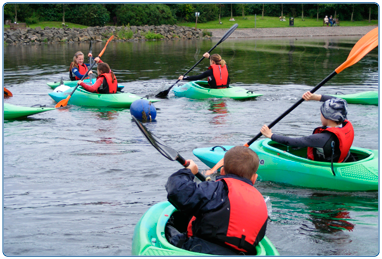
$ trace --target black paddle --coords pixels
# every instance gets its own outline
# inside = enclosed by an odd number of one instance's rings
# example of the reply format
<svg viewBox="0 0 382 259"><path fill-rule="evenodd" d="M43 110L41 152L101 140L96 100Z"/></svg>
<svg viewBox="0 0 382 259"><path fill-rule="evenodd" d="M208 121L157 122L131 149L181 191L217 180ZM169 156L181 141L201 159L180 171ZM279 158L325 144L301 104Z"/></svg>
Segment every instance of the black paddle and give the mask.
<svg viewBox="0 0 382 259"><path fill-rule="evenodd" d="M92 42L90 39L89 53L92 54ZM89 76L90 84L88 85L92 85L92 75L94 74L90 74ZM92 59L93 61L92 57L89 57L89 66L93 65L92 64Z"/></svg>
<svg viewBox="0 0 382 259"><path fill-rule="evenodd" d="M323 80L314 88L309 92L313 93L315 92L328 81L333 77L341 72L345 69L353 65L363 58L367 54L377 46L378 46L378 27L369 32L365 35L355 44L350 53L346 61L344 62L338 67L328 76ZM302 97L298 102L293 105L286 111L275 120L267 126L271 128L303 102L304 100ZM211 174L223 165L224 162L222 158L214 167L207 171L207 175ZM244 146L248 147L259 138L263 135L260 131L257 135L244 145Z"/></svg>
<svg viewBox="0 0 382 259"><path fill-rule="evenodd" d="M209 53L213 50L221 43L227 39L235 30L238 26L238 24L234 24L225 34L222 38L215 46L211 48L208 52ZM175 83L166 90L160 92L154 97L161 98L166 98L169 92L172 88L173 86L177 84L180 80L178 79ZM185 76L197 66L204 58L203 56L197 63L184 74L183 73L183 77Z"/></svg>
<svg viewBox="0 0 382 259"><path fill-rule="evenodd" d="M137 125L140 130L150 143L153 146L160 152L163 156L172 161L177 161L186 168L189 164L177 151L165 145L153 134L147 130L145 126L143 126L132 114L132 117L134 121ZM195 175L199 180L203 181L206 181L206 177L200 173L199 172ZM207 181L210 180L209 176L207 180Z"/></svg>

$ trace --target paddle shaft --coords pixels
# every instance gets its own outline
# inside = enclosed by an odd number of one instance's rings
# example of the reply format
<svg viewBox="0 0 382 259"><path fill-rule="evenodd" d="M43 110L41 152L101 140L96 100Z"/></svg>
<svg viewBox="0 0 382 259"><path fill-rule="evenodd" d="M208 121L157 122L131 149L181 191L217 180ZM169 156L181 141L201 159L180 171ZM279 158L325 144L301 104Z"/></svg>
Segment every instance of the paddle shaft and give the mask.
<svg viewBox="0 0 382 259"><path fill-rule="evenodd" d="M275 125L287 115L291 112L303 102L305 100L302 98L292 106L281 115L278 118L268 125L268 128L272 128ZM317 91L317 90L333 77L338 74L334 70L332 73L323 80L314 88L309 92L313 93ZM248 147L259 138L263 135L262 134L260 131L255 137L244 145Z"/></svg>
<svg viewBox="0 0 382 259"><path fill-rule="evenodd" d="M185 160L182 156L178 154L177 158L176 159L177 161L185 167L187 167L190 163ZM206 177L200 173L198 172L195 176L201 181L206 181Z"/></svg>

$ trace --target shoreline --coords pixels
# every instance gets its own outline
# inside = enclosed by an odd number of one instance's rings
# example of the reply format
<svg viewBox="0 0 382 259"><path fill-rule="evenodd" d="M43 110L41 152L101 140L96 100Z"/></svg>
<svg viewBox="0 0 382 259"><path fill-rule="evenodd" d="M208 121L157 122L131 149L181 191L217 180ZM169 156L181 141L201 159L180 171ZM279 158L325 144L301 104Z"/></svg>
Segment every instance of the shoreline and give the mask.
<svg viewBox="0 0 382 259"><path fill-rule="evenodd" d="M378 26L370 25L371 26L347 27L343 26L327 27L326 26L320 27L296 27L270 28L236 29L230 36L231 39L237 38L265 38L288 37L307 37L348 36L362 36ZM207 29L207 31L212 32L212 38L222 38L227 31L227 29Z"/></svg>

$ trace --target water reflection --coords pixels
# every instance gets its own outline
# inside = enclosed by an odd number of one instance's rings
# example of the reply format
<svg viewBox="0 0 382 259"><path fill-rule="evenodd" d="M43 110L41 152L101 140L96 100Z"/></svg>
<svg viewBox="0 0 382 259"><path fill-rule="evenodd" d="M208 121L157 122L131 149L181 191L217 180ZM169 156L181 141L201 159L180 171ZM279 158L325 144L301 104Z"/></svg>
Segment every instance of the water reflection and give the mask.
<svg viewBox="0 0 382 259"><path fill-rule="evenodd" d="M227 105L225 100L216 100L210 99L208 100L209 106L208 110L213 112L214 113L219 114L211 118L210 124L225 124L226 122L226 117L228 113Z"/></svg>

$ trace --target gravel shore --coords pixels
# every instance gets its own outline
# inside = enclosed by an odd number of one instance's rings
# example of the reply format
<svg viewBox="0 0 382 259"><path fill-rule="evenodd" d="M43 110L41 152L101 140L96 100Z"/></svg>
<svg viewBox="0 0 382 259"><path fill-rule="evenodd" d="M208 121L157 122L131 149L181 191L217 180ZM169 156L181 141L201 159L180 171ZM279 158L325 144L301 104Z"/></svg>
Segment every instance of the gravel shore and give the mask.
<svg viewBox="0 0 382 259"><path fill-rule="evenodd" d="M370 26L348 27L339 26L331 27L322 27L298 27L270 28L236 29L230 38L263 38L286 37L315 37L338 36L362 36L378 26ZM227 31L227 29L209 29L208 31L212 32L212 38L221 38Z"/></svg>

